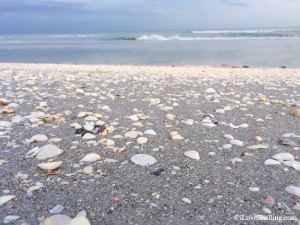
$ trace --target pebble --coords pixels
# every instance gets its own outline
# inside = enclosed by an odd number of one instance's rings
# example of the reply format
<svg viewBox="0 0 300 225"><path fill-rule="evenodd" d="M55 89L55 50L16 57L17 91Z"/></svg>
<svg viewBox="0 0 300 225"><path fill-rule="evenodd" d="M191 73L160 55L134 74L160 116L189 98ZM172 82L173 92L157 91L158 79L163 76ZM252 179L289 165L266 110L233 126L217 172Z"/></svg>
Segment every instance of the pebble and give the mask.
<svg viewBox="0 0 300 225"><path fill-rule="evenodd" d="M198 152L194 150L188 150L190 151L186 151L184 154L186 157L197 160L200 160L200 157Z"/></svg>
<svg viewBox="0 0 300 225"><path fill-rule="evenodd" d="M155 158L149 155L143 154L136 154L131 157L131 161L135 164L142 166L147 166L155 164L158 161Z"/></svg>
<svg viewBox="0 0 300 225"><path fill-rule="evenodd" d="M254 136L254 139L253 137L254 141L261 142L262 140L263 139L259 136Z"/></svg>

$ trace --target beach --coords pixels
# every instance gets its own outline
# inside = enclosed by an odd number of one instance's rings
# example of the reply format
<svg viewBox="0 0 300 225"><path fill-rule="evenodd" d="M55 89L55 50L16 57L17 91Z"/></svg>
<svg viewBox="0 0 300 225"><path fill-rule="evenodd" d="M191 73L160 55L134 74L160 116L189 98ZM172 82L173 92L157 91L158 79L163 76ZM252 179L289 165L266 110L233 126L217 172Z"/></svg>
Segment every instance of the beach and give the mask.
<svg viewBox="0 0 300 225"><path fill-rule="evenodd" d="M300 163L300 130L300 69L293 68L255 68L233 68L229 66L171 66L34 64L0 63L0 167L1 171L0 188L0 219L3 223L29 225L52 225L44 221L55 214L73 218L80 212L79 218L86 218L92 225L155 224L173 225L224 224L277 224L280 219L283 224L300 224L300 183L299 179Z"/></svg>

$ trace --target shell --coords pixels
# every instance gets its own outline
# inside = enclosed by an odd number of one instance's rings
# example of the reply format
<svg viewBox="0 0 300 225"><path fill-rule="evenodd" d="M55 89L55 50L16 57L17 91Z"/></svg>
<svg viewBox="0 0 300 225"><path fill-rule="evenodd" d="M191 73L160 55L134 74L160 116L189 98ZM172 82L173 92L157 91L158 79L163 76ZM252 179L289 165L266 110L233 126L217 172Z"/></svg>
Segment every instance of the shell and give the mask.
<svg viewBox="0 0 300 225"><path fill-rule="evenodd" d="M232 135L226 134L225 133L224 137L231 140L234 140L234 137Z"/></svg>
<svg viewBox="0 0 300 225"><path fill-rule="evenodd" d="M300 164L298 161L296 164L295 162L292 166L296 171L300 171Z"/></svg>
<svg viewBox="0 0 300 225"><path fill-rule="evenodd" d="M25 157L27 158L36 157L34 156L38 155L38 153L39 153L41 149L38 147L36 147L32 149L26 153Z"/></svg>
<svg viewBox="0 0 300 225"><path fill-rule="evenodd" d="M257 145L249 146L246 148L252 150L261 149L266 149L270 146L266 145L261 144Z"/></svg>
<svg viewBox="0 0 300 225"><path fill-rule="evenodd" d="M272 158L277 160L281 162L284 161L291 161L295 160L295 159L293 155L289 153L279 153L274 155L273 154Z"/></svg>
<svg viewBox="0 0 300 225"><path fill-rule="evenodd" d="M21 217L19 216L10 215L6 216L3 220L3 223L6 224L7 224L14 221L19 219Z"/></svg>
<svg viewBox="0 0 300 225"><path fill-rule="evenodd" d="M296 165L300 164L300 162L293 160L291 161L283 161L282 163L287 166L290 167L294 167L294 165Z"/></svg>
<svg viewBox="0 0 300 225"><path fill-rule="evenodd" d="M292 185L291 185L287 187L286 186L285 191L290 194L295 196L300 197L300 188Z"/></svg>
<svg viewBox="0 0 300 225"><path fill-rule="evenodd" d="M129 131L125 133L125 137L128 138L134 139L138 137L139 134L135 131Z"/></svg>
<svg viewBox="0 0 300 225"><path fill-rule="evenodd" d="M95 153L90 153L86 155L85 154L84 158L83 158L79 161L84 162L94 162L100 160L101 160L101 156L99 154Z"/></svg>
<svg viewBox="0 0 300 225"><path fill-rule="evenodd" d="M83 127L84 129L88 131L92 131L94 128L94 123L92 122L90 123L86 123Z"/></svg>
<svg viewBox="0 0 300 225"><path fill-rule="evenodd" d="M93 167L91 166L85 166L83 169L83 173L87 175L89 175L93 173Z"/></svg>
<svg viewBox="0 0 300 225"><path fill-rule="evenodd" d="M50 144L43 146L40 150L36 157L37 159L42 160L55 157L59 156L63 151L54 145Z"/></svg>
<svg viewBox="0 0 300 225"><path fill-rule="evenodd" d="M273 159L267 159L266 161L265 159L264 165L277 165L282 164L278 161Z"/></svg>
<svg viewBox="0 0 300 225"><path fill-rule="evenodd" d="M235 145L239 146L243 146L244 145L242 141L238 140L237 140L233 139L235 140L230 140L229 143Z"/></svg>
<svg viewBox="0 0 300 225"><path fill-rule="evenodd" d="M17 196L13 195L6 195L8 196L4 196L0 197L0 206L11 200Z"/></svg>
<svg viewBox="0 0 300 225"><path fill-rule="evenodd" d="M155 164L158 161L155 158L149 155L143 154L137 154L131 157L131 161L136 164L142 166L146 166Z"/></svg>
<svg viewBox="0 0 300 225"><path fill-rule="evenodd" d="M86 133L83 137L82 135L82 139L86 140L95 139L96 137L96 136L90 133Z"/></svg>
<svg viewBox="0 0 300 225"><path fill-rule="evenodd" d="M47 218L42 221L40 225L65 225L70 224L68 223L72 220L71 219L69 216L61 214L57 214L59 215L54 215Z"/></svg>
<svg viewBox="0 0 300 225"><path fill-rule="evenodd" d="M12 125L12 123L5 121L0 121L0 127L11 127Z"/></svg>
<svg viewBox="0 0 300 225"><path fill-rule="evenodd" d="M248 187L249 191L253 192L257 192L261 189L258 187L249 187L249 189Z"/></svg>
<svg viewBox="0 0 300 225"><path fill-rule="evenodd" d="M78 216L80 217L76 217L73 219L67 224L65 225L91 225L89 221L86 217Z"/></svg>
<svg viewBox="0 0 300 225"><path fill-rule="evenodd" d="M51 162L38 164L38 167L42 168L40 169L49 170L54 170L61 166L62 165L62 161L57 161L59 162Z"/></svg>
<svg viewBox="0 0 300 225"><path fill-rule="evenodd" d="M97 117L93 116L88 116L83 120L88 121L96 121L99 119Z"/></svg>
<svg viewBox="0 0 300 225"><path fill-rule="evenodd" d="M200 160L200 157L198 152L194 150L190 150L185 152L184 151L184 155L189 158L197 160Z"/></svg>
<svg viewBox="0 0 300 225"><path fill-rule="evenodd" d="M288 139L279 139L278 142L278 144L284 145L288 146L295 147L298 145L296 143Z"/></svg>
<svg viewBox="0 0 300 225"><path fill-rule="evenodd" d="M137 138L136 142L139 144L141 144L141 145L146 143L148 140L148 138L144 137L141 137Z"/></svg>
<svg viewBox="0 0 300 225"><path fill-rule="evenodd" d="M129 119L133 121L138 121L139 119L140 118L136 115L132 115L128 116Z"/></svg>
<svg viewBox="0 0 300 225"><path fill-rule="evenodd" d="M177 117L173 114L168 114L167 113L166 118L170 120L173 120Z"/></svg>
<svg viewBox="0 0 300 225"><path fill-rule="evenodd" d="M80 112L77 116L77 118L81 118L86 116L88 114L85 112Z"/></svg>
<svg viewBox="0 0 300 225"><path fill-rule="evenodd" d="M43 142L48 141L48 137L46 135L42 134L36 134L38 135L34 135L34 136L30 138L30 143L39 142Z"/></svg>
<svg viewBox="0 0 300 225"><path fill-rule="evenodd" d="M105 139L101 139L100 141L104 146L109 147L114 145L115 143L113 140L104 138Z"/></svg>
<svg viewBox="0 0 300 225"><path fill-rule="evenodd" d="M144 134L149 135L153 135L154 136L158 134L153 130L149 129L150 130L146 130L144 133Z"/></svg>
<svg viewBox="0 0 300 225"><path fill-rule="evenodd" d="M49 211L51 215L52 214L57 214L61 213L64 208L62 205L57 205Z"/></svg>

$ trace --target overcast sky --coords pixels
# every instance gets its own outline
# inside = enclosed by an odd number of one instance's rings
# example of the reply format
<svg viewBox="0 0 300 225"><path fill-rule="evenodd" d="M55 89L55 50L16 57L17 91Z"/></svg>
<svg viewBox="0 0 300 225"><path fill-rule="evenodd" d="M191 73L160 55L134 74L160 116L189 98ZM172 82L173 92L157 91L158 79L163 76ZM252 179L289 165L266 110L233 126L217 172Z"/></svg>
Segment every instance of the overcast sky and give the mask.
<svg viewBox="0 0 300 225"><path fill-rule="evenodd" d="M21 33L52 33L85 32L124 31L142 31L188 29L238 28L239 27L263 27L286 26L300 26L300 0L71 0L0 0L0 33L4 34Z"/></svg>

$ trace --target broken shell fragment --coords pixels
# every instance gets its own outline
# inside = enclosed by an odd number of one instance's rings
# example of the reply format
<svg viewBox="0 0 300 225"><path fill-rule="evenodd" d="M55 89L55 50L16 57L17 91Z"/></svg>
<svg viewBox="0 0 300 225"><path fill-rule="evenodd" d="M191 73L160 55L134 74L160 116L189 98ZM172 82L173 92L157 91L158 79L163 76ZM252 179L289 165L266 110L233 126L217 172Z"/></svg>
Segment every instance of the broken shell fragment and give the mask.
<svg viewBox="0 0 300 225"><path fill-rule="evenodd" d="M0 197L0 206L11 200L17 196L11 195L6 195L8 196L4 196Z"/></svg>
<svg viewBox="0 0 300 225"><path fill-rule="evenodd" d="M58 168L62 165L62 161L57 161L59 162L50 162L38 164L38 168L39 167L44 170L54 170Z"/></svg>

